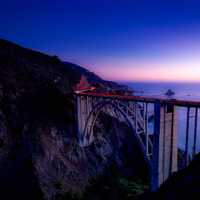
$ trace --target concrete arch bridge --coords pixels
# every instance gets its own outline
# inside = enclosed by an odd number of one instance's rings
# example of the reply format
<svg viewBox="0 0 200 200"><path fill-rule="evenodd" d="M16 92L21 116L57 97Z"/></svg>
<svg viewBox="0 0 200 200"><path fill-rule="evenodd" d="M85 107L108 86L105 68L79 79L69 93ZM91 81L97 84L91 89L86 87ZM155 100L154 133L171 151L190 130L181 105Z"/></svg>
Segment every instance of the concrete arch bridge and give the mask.
<svg viewBox="0 0 200 200"><path fill-rule="evenodd" d="M189 147L189 138L191 122L193 125L193 137L192 156L194 156L197 152L198 112L200 106L199 102L184 101L178 100L161 99L146 97L112 95L88 92L76 92L77 108L78 130L78 137L80 145L84 146L88 146L94 141L95 137L94 130L93 132L95 122L97 119L100 112L103 112L118 119L119 121L126 122L129 126L137 141L145 159L149 166L151 181L151 189L155 190L174 172L178 170L177 164L178 162L178 126L179 116L177 111L180 106L186 109L185 143L184 156L184 166L187 166L189 162L189 158L191 155Z"/></svg>

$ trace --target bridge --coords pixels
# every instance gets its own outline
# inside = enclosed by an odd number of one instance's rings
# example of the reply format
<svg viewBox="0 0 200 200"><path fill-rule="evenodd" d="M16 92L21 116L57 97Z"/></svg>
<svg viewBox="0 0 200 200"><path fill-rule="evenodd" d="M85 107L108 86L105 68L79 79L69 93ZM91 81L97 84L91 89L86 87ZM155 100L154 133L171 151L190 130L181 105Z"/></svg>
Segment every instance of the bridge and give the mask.
<svg viewBox="0 0 200 200"><path fill-rule="evenodd" d="M91 91L89 92L85 91L76 93L77 107L78 131L78 138L81 146L89 146L95 139L94 126L100 112L104 112L108 115L113 117L122 122L126 122L130 128L137 142L149 168L149 172L151 181L151 188L153 192L175 172L178 170L178 129L180 120L179 119L180 113L178 114L180 108L185 110L185 127L180 134L184 135L184 149L182 149L184 162L184 167L186 167L197 152L198 113L200 106L200 102L171 99L167 99L148 97L134 96L116 95L96 93Z"/></svg>

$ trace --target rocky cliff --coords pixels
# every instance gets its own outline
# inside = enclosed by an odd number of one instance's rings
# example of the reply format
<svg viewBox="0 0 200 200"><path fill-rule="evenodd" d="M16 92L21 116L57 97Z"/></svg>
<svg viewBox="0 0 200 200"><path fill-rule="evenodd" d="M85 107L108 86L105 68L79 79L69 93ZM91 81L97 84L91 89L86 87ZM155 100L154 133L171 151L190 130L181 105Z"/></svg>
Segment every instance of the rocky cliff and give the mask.
<svg viewBox="0 0 200 200"><path fill-rule="evenodd" d="M5 197L2 199L35 199L40 200L44 199L53 200L71 198L86 191L99 177L104 176L111 180L112 171L117 171L118 174L129 176L140 173L146 177L143 172L146 171L145 164L132 137L126 124L121 123L116 119L105 116L100 117L95 126L99 133L100 137L89 147L83 148L78 145L76 138L75 102L72 92L74 86L80 79L83 74L91 84L97 84L102 88L119 88L120 86L114 83L102 80L101 78L79 66L59 60L56 56L50 56L28 49L19 46L5 40L0 40L0 197ZM102 199L105 197L100 198L102 192L100 191L96 198L87 195L87 199ZM103 182L99 187L103 187Z"/></svg>

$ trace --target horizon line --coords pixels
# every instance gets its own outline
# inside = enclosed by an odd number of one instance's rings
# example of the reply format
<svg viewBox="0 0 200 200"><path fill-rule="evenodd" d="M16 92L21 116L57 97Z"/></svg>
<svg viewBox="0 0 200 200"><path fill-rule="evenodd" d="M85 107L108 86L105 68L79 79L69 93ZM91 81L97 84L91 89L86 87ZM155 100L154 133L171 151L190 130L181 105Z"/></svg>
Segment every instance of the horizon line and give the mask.
<svg viewBox="0 0 200 200"><path fill-rule="evenodd" d="M196 81L188 80L112 80L110 81L125 83L200 83L200 80Z"/></svg>

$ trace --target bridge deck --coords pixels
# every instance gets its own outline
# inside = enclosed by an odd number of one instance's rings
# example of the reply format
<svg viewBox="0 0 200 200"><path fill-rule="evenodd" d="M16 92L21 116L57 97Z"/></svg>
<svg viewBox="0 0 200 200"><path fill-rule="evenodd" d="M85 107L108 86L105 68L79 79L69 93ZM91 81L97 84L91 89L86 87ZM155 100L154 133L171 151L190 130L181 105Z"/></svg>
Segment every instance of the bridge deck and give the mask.
<svg viewBox="0 0 200 200"><path fill-rule="evenodd" d="M129 95L131 96L125 95L117 95L101 93L87 92L79 92L81 93L76 93L76 95L85 96L89 96L105 98L110 98L124 100L126 101L129 100L141 102L151 103L155 103L158 102L162 104L169 104L177 106L192 107L200 107L200 101L195 101L174 99L160 98L153 97L149 96L137 96Z"/></svg>

